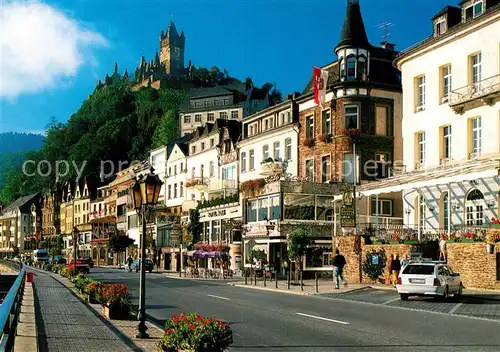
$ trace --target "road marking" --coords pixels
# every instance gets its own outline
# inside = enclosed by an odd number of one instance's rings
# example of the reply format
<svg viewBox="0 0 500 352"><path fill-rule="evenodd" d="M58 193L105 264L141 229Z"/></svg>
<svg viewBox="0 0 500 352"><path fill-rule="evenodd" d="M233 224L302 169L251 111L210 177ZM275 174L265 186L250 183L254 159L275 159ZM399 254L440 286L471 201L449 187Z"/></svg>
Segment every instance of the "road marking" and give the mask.
<svg viewBox="0 0 500 352"><path fill-rule="evenodd" d="M350 323L342 321L326 318L312 315L301 313L296 313L296 314L301 316L308 317L321 320L328 321L344 325L350 325Z"/></svg>
<svg viewBox="0 0 500 352"><path fill-rule="evenodd" d="M448 312L450 314L454 314L462 305L462 303L458 303Z"/></svg>
<svg viewBox="0 0 500 352"><path fill-rule="evenodd" d="M386 305L390 303L394 302L398 300L401 300L399 299L401 298L398 297L394 298L383 303L382 304L382 305Z"/></svg>
<svg viewBox="0 0 500 352"><path fill-rule="evenodd" d="M219 296L208 294L207 295L207 296L220 299L225 300L229 300L229 298Z"/></svg>

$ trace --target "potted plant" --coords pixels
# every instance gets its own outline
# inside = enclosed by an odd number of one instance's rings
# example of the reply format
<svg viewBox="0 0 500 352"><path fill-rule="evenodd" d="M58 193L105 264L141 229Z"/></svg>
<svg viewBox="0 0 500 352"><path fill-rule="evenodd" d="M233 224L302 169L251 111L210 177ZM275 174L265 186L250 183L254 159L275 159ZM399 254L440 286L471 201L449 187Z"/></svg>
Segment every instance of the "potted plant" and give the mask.
<svg viewBox="0 0 500 352"><path fill-rule="evenodd" d="M91 281L87 286L85 290L86 296L87 294L87 301L90 303L99 303L98 297L100 297L100 292L101 292L104 285L100 282L96 281Z"/></svg>
<svg viewBox="0 0 500 352"><path fill-rule="evenodd" d="M111 319L121 319L128 318L131 304L129 290L127 284L103 284L102 288L98 293L97 298L102 306L102 314Z"/></svg>
<svg viewBox="0 0 500 352"><path fill-rule="evenodd" d="M164 335L159 345L161 351L209 352L221 352L228 348L233 342L232 331L228 324L220 319L204 317L196 313L191 313L187 315L181 314L177 316L173 315L165 324Z"/></svg>
<svg viewBox="0 0 500 352"><path fill-rule="evenodd" d="M312 138L305 138L303 142L303 146L311 148L314 147L315 143L315 140Z"/></svg>
<svg viewBox="0 0 500 352"><path fill-rule="evenodd" d="M492 217L491 220L491 227L496 228L500 228L500 219L498 219L494 217Z"/></svg>
<svg viewBox="0 0 500 352"><path fill-rule="evenodd" d="M471 232L467 232L462 238L462 242L467 243L474 242L475 238L475 234Z"/></svg>

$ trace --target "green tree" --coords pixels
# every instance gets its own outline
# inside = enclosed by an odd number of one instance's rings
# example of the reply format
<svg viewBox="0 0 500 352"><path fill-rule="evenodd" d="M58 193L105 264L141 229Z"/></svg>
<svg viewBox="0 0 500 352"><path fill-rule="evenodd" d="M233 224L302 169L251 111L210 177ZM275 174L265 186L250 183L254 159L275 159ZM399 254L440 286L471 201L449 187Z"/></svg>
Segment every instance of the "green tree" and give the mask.
<svg viewBox="0 0 500 352"><path fill-rule="evenodd" d="M189 223L187 227L187 231L189 231L192 237L192 243L194 244L199 243L201 239L202 225L199 220L200 219L199 210L197 209L191 209L189 212Z"/></svg>
<svg viewBox="0 0 500 352"><path fill-rule="evenodd" d="M134 242L134 240L129 237L125 235L121 235L115 234L111 236L110 236L108 240L108 247L112 249L113 252L118 254L119 255L118 262L120 268L121 266L120 254L124 253L130 245L131 246Z"/></svg>
<svg viewBox="0 0 500 352"><path fill-rule="evenodd" d="M162 116L156 129L153 135L152 144L152 148L157 148L168 143L168 142L176 139L178 135L178 123L175 117L175 111L169 110Z"/></svg>
<svg viewBox="0 0 500 352"><path fill-rule="evenodd" d="M305 229L301 227L297 227L299 228L294 229L290 235L288 241L288 257L296 262L295 269L295 281L299 280L298 279L299 273L303 268L303 258L306 252L308 245L310 244L310 240Z"/></svg>
<svg viewBox="0 0 500 352"><path fill-rule="evenodd" d="M58 234L55 247L52 247L49 251L49 255L52 256L58 256L62 255L62 251L64 244L64 242L62 234Z"/></svg>

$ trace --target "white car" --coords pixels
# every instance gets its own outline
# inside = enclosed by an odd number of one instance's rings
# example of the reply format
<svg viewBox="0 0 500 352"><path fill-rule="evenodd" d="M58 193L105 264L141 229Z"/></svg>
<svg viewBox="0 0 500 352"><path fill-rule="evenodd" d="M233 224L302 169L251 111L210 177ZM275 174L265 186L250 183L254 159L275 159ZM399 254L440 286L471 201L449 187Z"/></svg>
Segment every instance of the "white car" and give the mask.
<svg viewBox="0 0 500 352"><path fill-rule="evenodd" d="M401 300L408 300L408 296L436 296L446 298L451 296L458 297L462 296L463 285L459 273L453 272L450 266L443 262L427 261L410 262L399 275L396 286L398 294L400 294Z"/></svg>

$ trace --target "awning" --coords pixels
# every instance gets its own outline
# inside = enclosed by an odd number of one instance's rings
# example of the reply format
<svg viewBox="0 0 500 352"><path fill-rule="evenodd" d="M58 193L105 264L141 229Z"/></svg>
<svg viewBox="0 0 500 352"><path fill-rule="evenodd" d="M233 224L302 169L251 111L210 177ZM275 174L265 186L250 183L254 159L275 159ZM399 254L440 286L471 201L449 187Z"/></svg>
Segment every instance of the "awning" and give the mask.
<svg viewBox="0 0 500 352"><path fill-rule="evenodd" d="M397 192L452 183L464 182L492 177L499 176L500 162L500 157L474 160L469 160L465 162L410 172L381 181L368 183L357 188L357 197L369 196L373 195Z"/></svg>
<svg viewBox="0 0 500 352"><path fill-rule="evenodd" d="M196 258L219 258L228 257L228 253L226 252L212 251L206 251L197 250L193 251L189 251L184 253L184 257L185 256Z"/></svg>

